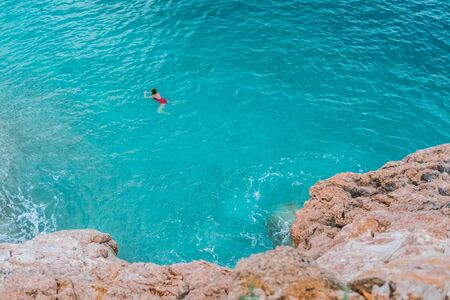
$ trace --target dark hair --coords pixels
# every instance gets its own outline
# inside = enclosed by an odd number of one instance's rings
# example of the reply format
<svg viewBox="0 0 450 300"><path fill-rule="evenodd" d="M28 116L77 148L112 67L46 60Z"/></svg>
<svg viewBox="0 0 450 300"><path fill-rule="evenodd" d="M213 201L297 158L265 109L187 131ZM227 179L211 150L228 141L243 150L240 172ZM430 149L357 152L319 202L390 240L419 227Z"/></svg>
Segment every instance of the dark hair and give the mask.
<svg viewBox="0 0 450 300"><path fill-rule="evenodd" d="M153 95L157 93L157 92L156 88L152 88L151 92Z"/></svg>

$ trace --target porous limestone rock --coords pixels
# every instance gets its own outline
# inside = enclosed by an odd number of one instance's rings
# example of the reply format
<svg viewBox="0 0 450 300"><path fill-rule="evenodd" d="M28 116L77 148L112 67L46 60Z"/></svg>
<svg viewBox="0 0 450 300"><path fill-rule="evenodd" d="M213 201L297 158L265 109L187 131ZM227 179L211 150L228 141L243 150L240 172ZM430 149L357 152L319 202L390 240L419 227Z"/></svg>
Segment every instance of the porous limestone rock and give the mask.
<svg viewBox="0 0 450 300"><path fill-rule="evenodd" d="M251 283L255 283L255 293L261 286L263 293L260 299L281 299L285 295L301 295L305 291L305 295L295 299L334 299L343 293L344 285L328 272L322 269L314 262L301 255L294 247L283 247L242 260L235 270L222 267L203 261L195 261L190 263L161 266L149 263L128 263L116 257L118 247L109 235L93 230L71 230L42 235L22 244L0 244L0 299L179 299L235 299L246 296Z"/></svg>
<svg viewBox="0 0 450 300"><path fill-rule="evenodd" d="M416 152L401 161L388 163L379 170L363 174L343 173L318 183L311 188L310 193L311 198L297 214L296 220L291 228L292 237L299 250L315 259L319 265L337 274L356 291L370 299L450 299L450 144L447 144Z"/></svg>
<svg viewBox="0 0 450 300"><path fill-rule="evenodd" d="M159 299L163 298L170 299L190 298L195 299L223 299L227 294L228 287L231 283L231 270L202 261L198 261L187 264L177 264L169 266L160 266L149 263L138 263L130 264L116 257L117 245L109 235L93 230L72 230L37 236L33 240L20 244L0 244L0 299Z"/></svg>
<svg viewBox="0 0 450 300"><path fill-rule="evenodd" d="M251 298L272 300L279 299L344 299L346 294L348 299L360 299L359 295L355 293L347 291L345 286L331 273L324 269L319 267L315 261L302 254L294 248L288 247L278 247L277 249L252 256L239 262L233 273L233 284L228 299Z"/></svg>

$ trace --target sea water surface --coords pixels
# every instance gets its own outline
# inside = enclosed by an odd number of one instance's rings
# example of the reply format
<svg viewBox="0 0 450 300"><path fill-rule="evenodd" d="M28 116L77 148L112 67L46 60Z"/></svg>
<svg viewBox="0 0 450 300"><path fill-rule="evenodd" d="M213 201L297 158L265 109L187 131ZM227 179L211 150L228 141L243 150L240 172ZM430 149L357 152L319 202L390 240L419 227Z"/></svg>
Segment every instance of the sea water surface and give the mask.
<svg viewBox="0 0 450 300"><path fill-rule="evenodd" d="M1 0L0 9L0 242L19 242L29 239L39 233L65 229L94 228L111 234L119 244L119 256L130 261L150 261L163 264L201 259L231 266L240 258L287 242L287 226L274 221L278 215L288 221L291 213L307 199L309 186L342 171L364 172L378 168L387 161L399 159L415 150L450 141L450 2L446 0L424 1L240 0L80 0ZM157 103L143 98L143 91L156 86L169 102L166 115L156 114Z"/></svg>

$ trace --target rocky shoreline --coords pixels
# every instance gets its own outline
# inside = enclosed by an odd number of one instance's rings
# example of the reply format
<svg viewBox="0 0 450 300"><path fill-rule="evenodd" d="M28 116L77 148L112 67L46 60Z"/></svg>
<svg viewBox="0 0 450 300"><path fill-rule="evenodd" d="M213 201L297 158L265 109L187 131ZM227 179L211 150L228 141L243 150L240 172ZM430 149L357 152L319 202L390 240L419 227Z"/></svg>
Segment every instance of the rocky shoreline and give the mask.
<svg viewBox="0 0 450 300"><path fill-rule="evenodd" d="M39 236L22 244L0 244L0 299L450 299L450 143L416 152L400 161L388 163L377 171L362 174L342 173L314 185L310 191L310 199L298 213L291 229L292 237L297 247L282 247L240 260L233 270L202 261L164 266L148 263L129 263L116 257L118 247L109 235L93 230L79 230L63 231Z"/></svg>

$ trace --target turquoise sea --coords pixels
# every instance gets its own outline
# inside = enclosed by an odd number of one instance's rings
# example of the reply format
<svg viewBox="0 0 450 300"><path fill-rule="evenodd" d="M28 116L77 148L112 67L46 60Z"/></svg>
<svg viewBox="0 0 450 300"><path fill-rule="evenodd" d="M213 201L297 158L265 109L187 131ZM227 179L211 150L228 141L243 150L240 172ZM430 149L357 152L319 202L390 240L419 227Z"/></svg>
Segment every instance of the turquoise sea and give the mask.
<svg viewBox="0 0 450 300"><path fill-rule="evenodd" d="M308 189L314 183L342 171L366 172L419 149L450 141L450 1L436 1L243 0L107 0L1 0L0 9L0 242L17 242L29 239L39 233L65 229L94 228L111 234L119 244L119 256L130 261L150 261L163 264L202 259L231 266L240 258L288 242L288 221L308 197ZM143 98L143 92L155 86L169 102L166 115L156 114L157 103Z"/></svg>

